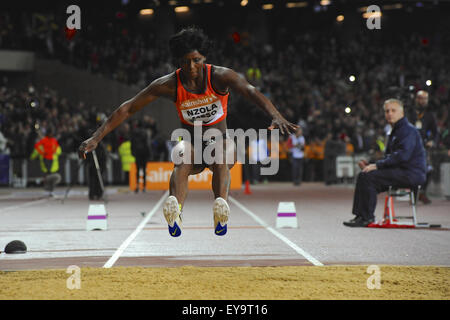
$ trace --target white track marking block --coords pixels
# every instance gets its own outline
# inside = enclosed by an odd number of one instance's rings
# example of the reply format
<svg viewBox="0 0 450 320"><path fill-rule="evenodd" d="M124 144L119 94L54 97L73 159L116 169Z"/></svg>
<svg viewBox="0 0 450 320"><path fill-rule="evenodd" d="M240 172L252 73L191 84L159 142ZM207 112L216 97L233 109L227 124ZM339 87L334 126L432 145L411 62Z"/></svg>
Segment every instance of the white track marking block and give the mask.
<svg viewBox="0 0 450 320"><path fill-rule="evenodd" d="M276 228L290 227L291 228L298 228L298 224L297 220L295 204L294 202L280 202L278 206L276 224Z"/></svg>
<svg viewBox="0 0 450 320"><path fill-rule="evenodd" d="M107 215L105 207L103 204L93 205L91 205L93 204L89 205L89 209L87 219L87 231L96 230L107 230Z"/></svg>

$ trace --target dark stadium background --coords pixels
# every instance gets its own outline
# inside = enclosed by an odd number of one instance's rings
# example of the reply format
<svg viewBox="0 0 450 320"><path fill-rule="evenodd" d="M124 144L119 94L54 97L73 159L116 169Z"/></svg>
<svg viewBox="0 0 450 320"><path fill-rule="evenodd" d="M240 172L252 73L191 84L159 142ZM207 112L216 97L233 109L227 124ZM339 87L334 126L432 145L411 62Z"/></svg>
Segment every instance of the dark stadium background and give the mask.
<svg viewBox="0 0 450 320"><path fill-rule="evenodd" d="M409 94L423 88L430 92L430 105L437 116L440 133L448 132L450 75L449 65L450 39L450 3L446 1L331 1L326 5L321 1L251 1L243 8L240 0L180 1L170 4L166 1L131 1L1 1L0 6L0 50L22 50L35 52L34 70L20 72L0 71L0 130L9 141L10 157L16 160L14 170L20 176L20 160L29 158L34 143L46 125L54 125L65 157L73 155L79 145L99 123L101 119L156 78L174 70L167 47L168 37L185 26L195 25L201 27L215 43L207 62L232 68L246 76L249 68L256 67L261 71L261 79L248 79L271 99L287 119L304 127L307 144L332 138L344 143L353 143L358 129L362 131L365 139L364 149L353 152L375 156L377 152L376 139L384 136L385 122L381 107L383 99L400 94L410 105ZM167 156L164 143L179 123L171 101L161 100L145 109L133 119L145 119L154 130L152 160L164 160ZM266 128L271 120L254 106L232 94L229 107L228 126L232 128ZM81 9L81 27L70 40L65 32L66 7L76 3ZM368 30L360 8L377 4L382 11L381 30ZM126 132L121 127L104 139L111 153L115 153ZM449 149L444 138L432 156L436 169L445 159L441 150ZM289 180L289 162L282 158L280 173L271 180ZM304 176L305 180L324 181L323 167L312 166L307 172L318 170L317 174ZM144 17L138 13L145 8L155 9L153 15ZM189 12L174 13L175 6L190 6ZM262 4L274 3L272 10L262 10ZM287 2L301 4L294 8L285 7ZM434 170L433 179L439 182L439 170ZM345 16L343 21L336 21L339 15ZM28 90L30 85L36 90L32 93ZM38 107L30 107L34 100ZM352 74L356 81L348 80Z"/></svg>

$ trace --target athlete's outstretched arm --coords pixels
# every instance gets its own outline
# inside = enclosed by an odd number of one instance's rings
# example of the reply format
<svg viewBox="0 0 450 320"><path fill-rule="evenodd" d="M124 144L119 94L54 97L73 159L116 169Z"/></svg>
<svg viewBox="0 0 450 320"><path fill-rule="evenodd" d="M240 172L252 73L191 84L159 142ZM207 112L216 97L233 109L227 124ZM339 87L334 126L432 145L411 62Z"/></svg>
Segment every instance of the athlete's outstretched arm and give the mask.
<svg viewBox="0 0 450 320"><path fill-rule="evenodd" d="M168 85L170 79L169 75L157 79L132 98L122 103L117 109L112 112L108 118L93 134L90 138L82 142L78 150L79 156L82 159L86 159L86 153L95 149L100 141L110 132L120 125L123 122L145 106L161 96L167 96L170 89Z"/></svg>
<svg viewBox="0 0 450 320"><path fill-rule="evenodd" d="M214 78L217 82L218 88L224 91L228 88L236 91L250 101L254 103L272 117L272 122L268 129L273 130L271 129L279 128L282 134L294 132L298 127L298 126L287 121L275 107L273 103L243 77L231 69L222 67L215 67L215 71Z"/></svg>

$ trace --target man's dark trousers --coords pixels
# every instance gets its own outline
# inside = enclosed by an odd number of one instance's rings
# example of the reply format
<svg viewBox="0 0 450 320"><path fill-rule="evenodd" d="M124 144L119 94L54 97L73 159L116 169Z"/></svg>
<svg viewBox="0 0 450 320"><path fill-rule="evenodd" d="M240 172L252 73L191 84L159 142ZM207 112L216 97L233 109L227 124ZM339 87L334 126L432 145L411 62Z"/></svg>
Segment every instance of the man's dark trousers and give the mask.
<svg viewBox="0 0 450 320"><path fill-rule="evenodd" d="M301 184L303 175L303 158L292 158L292 177L294 184L299 185Z"/></svg>
<svg viewBox="0 0 450 320"><path fill-rule="evenodd" d="M357 216L361 216L365 221L374 219L374 214L377 202L377 194L388 190L390 185L395 188L408 187L414 187L411 184L406 171L398 168L394 169L384 169L374 170L367 173L362 172L358 175L355 189L352 213Z"/></svg>

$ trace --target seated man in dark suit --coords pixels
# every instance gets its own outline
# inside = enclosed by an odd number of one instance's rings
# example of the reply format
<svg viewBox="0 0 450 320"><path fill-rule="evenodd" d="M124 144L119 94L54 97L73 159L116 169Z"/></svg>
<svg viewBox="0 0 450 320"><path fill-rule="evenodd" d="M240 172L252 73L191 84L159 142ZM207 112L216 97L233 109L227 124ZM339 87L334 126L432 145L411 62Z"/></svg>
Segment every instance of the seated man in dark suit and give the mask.
<svg viewBox="0 0 450 320"><path fill-rule="evenodd" d="M410 124L404 114L403 103L396 99L388 99L384 104L385 118L392 128L388 141L384 158L371 164L364 160L360 161L359 165L362 171L358 176L355 189L352 213L357 217L343 224L350 227L367 227L370 223L374 222L374 215L377 199L377 194L388 190L389 186L396 188L403 187L414 187L425 183L426 179L426 162L424 146L419 132L414 126Z"/></svg>

